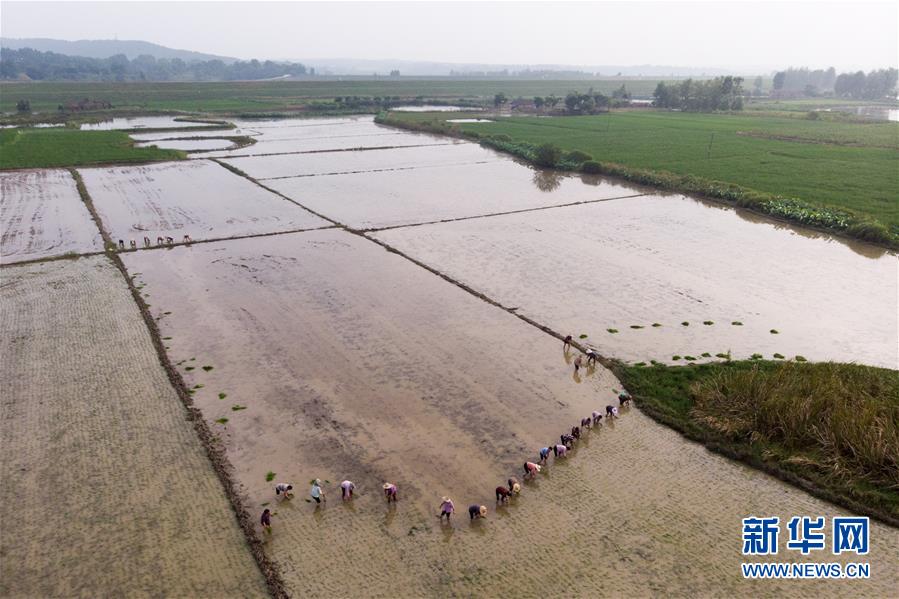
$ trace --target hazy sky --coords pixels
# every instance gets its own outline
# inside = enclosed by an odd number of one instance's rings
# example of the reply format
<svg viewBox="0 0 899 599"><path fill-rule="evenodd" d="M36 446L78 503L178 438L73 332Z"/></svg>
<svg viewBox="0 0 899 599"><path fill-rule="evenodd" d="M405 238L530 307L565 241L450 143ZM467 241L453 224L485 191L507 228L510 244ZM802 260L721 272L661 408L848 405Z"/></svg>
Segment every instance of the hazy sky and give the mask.
<svg viewBox="0 0 899 599"><path fill-rule="evenodd" d="M718 2L451 2L86 2L0 2L0 32L7 37L46 37L62 39L139 39L177 48L245 58L384 58L457 62L530 64L536 63L699 66L736 68L833 65L839 70L895 66L899 52L899 2Z"/></svg>

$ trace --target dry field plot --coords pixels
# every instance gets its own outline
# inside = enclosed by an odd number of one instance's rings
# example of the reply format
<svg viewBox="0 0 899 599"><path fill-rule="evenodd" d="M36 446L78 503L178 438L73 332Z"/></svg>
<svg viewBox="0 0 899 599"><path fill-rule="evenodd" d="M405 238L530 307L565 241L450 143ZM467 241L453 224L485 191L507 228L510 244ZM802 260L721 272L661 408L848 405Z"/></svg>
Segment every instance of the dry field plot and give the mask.
<svg viewBox="0 0 899 599"><path fill-rule="evenodd" d="M351 227L361 229L386 227L444 220L627 196L642 193L632 187L607 182L595 177L562 175L554 172L533 170L510 160L458 166L450 165L409 170L273 180L266 182L269 186L316 211Z"/></svg>
<svg viewBox="0 0 899 599"><path fill-rule="evenodd" d="M79 195L74 180L67 170L31 170L0 173L0 226L2 233L0 252L4 263L17 262L50 257L70 253L82 253L102 251L103 245L99 231Z"/></svg>
<svg viewBox="0 0 899 599"><path fill-rule="evenodd" d="M160 365L147 330L120 273L102 256L4 269L0 300L0 378L3 382L0 439L3 450L0 460L0 595L7 597L127 596L216 597L266 595L266 589L219 482L183 408Z"/></svg>
<svg viewBox="0 0 899 599"><path fill-rule="evenodd" d="M583 334L606 355L638 361L670 361L674 355L698 357L732 350L736 358L759 352L769 359L776 352L788 357L800 355L817 360L854 361L897 368L897 258L862 246L855 248L824 236L810 239L782 226L744 220L739 213L684 198L648 196L611 202L380 232L376 237L510 307L521 306L520 312L560 331Z"/></svg>
<svg viewBox="0 0 899 599"><path fill-rule="evenodd" d="M225 161L257 179L263 180L280 178L352 173L361 173L380 170L405 170L424 167L445 166L508 160L497 153L474 144L456 144L438 146L402 148L349 152L330 152L294 155L264 156L229 159Z"/></svg>
<svg viewBox="0 0 899 599"><path fill-rule="evenodd" d="M197 161L136 166L87 169L79 170L105 227L115 239L136 240L139 245L146 234L154 245L157 236L171 236L179 242L185 233L197 240L316 228L330 224L292 203L267 191L213 162Z"/></svg>

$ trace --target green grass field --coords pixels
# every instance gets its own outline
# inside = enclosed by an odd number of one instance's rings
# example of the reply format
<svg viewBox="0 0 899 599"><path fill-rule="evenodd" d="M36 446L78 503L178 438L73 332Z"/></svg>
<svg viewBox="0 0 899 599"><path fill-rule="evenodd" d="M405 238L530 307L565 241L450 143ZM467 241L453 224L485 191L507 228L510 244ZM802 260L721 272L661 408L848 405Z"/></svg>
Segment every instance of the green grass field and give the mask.
<svg viewBox="0 0 899 599"><path fill-rule="evenodd" d="M136 148L127 134L119 131L81 131L76 129L52 128L0 129L0 169L72 166L103 163L141 162L159 160L176 160L186 156L183 152L152 147Z"/></svg>
<svg viewBox="0 0 899 599"><path fill-rule="evenodd" d="M3 82L0 86L0 111L14 113L17 100L29 99L33 111L56 113L59 104L84 98L108 100L118 110L221 112L292 110L313 100L330 100L337 96L398 96L407 100L420 96L448 101L461 98L475 100L490 98L501 91L510 98L554 95L563 96L570 91L585 92L591 87L608 95L624 83L632 94L650 97L659 80L638 79L565 80L501 80L459 79L445 78L422 78L279 81L188 83L160 82L149 83L55 82Z"/></svg>
<svg viewBox="0 0 899 599"><path fill-rule="evenodd" d="M854 364L739 361L672 367L660 366L646 367L616 365L615 371L626 388L633 394L642 412L721 453L744 461L812 491L825 498L894 523L899 522L899 413L899 372Z"/></svg>
<svg viewBox="0 0 899 599"><path fill-rule="evenodd" d="M595 160L737 184L761 192L797 198L811 204L838 207L875 218L897 232L899 228L899 123L820 121L762 116L661 112L647 111L616 111L607 115L544 118L522 117L502 118L492 123L471 123L459 125L463 132L477 132L480 136L507 135L515 142L552 143L566 150L579 150L591 155ZM419 120L451 117L420 114L402 114L402 119Z"/></svg>

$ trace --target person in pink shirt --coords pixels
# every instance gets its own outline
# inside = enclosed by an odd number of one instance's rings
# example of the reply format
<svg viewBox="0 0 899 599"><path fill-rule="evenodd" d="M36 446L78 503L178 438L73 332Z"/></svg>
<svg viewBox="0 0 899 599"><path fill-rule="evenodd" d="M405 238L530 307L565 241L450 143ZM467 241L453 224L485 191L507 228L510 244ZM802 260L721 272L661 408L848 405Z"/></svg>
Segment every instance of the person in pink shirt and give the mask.
<svg viewBox="0 0 899 599"><path fill-rule="evenodd" d="M454 511L454 505L452 501L449 497L444 496L440 505L441 512L439 516L441 520L445 517L447 522L449 522L450 518Z"/></svg>

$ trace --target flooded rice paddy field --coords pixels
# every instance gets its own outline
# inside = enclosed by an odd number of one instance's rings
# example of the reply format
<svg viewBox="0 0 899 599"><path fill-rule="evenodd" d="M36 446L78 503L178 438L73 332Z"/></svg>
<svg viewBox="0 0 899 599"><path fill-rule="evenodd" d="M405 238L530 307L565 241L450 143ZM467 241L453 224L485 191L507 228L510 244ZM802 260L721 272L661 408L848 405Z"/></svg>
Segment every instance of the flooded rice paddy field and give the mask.
<svg viewBox="0 0 899 599"><path fill-rule="evenodd" d="M446 165L389 172L376 172L318 177L285 179L266 181L271 187L325 216L357 229L379 228L477 216L580 202L589 202L643 193L633 187L604 181L596 177L563 175L531 169L511 160L498 160L479 164Z"/></svg>
<svg viewBox="0 0 899 599"><path fill-rule="evenodd" d="M78 193L74 179L67 170L34 170L0 173L0 225L2 232L0 243L0 252L3 264L51 257L71 253L85 253L102 251L103 245L100 233Z"/></svg>
<svg viewBox="0 0 899 599"><path fill-rule="evenodd" d="M254 136L258 142L251 146L223 152L210 152L205 156L214 157L223 157L311 152L324 152L340 150L382 148L445 145L465 142L424 134L378 134L355 135L337 138L321 137L303 137L292 139L281 139L267 140L264 135Z"/></svg>
<svg viewBox="0 0 899 599"><path fill-rule="evenodd" d="M372 495L386 479L401 485L406 503L425 509L443 494L485 503L506 477L577 421L615 398L616 380L603 370L588 381L573 378L558 341L406 260L357 235L334 229L256 239L247 239L178 248L164 254L142 251L125 256L129 270L138 273L170 349L190 385L202 385L193 396L211 424L224 417L228 423L214 425L226 440L230 458L253 500L270 501L273 487L265 480L268 470L278 473L277 480L304 483L316 477L338 483L346 476Z"/></svg>
<svg viewBox="0 0 899 599"><path fill-rule="evenodd" d="M149 129L164 128L179 129L197 127L209 127L210 123L191 121L176 120L177 117L171 116L141 116L137 117L117 117L96 123L86 123L81 125L79 129L86 130L110 130Z"/></svg>
<svg viewBox="0 0 899 599"><path fill-rule="evenodd" d="M155 146L162 149L170 149L188 151L192 152L230 149L236 145L231 140L219 138L212 138L208 139L167 139L149 142L143 142L135 143L136 147L142 147Z"/></svg>
<svg viewBox="0 0 899 599"><path fill-rule="evenodd" d="M383 170L406 170L423 167L460 165L507 160L494 152L474 144L456 144L425 147L412 147L357 151L329 152L297 155L258 156L223 160L259 180L367 172Z"/></svg>
<svg viewBox="0 0 899 599"><path fill-rule="evenodd" d="M274 534L265 541L293 596L469 596L473 595L674 596L892 596L899 583L899 530L872 523L871 552L864 560L782 552L775 561L870 561L871 580L844 582L745 581L740 573L741 519L749 515L842 515L845 511L752 469L710 453L630 408L620 419L586 435L569 459L554 462L508 506L496 506L492 490L581 417L614 401L620 383L602 367L575 376L558 340L362 236L333 228L121 254L159 325L169 357L190 384L194 401L222 443L252 510L274 509ZM309 152L310 146L345 151L368 139L403 148L227 159L234 166L323 215L355 228L401 227L367 234L558 331L581 334L608 355L637 361L733 350L735 355L776 352L896 366L896 256L778 225L756 216L604 180L538 172L476 145L382 128L367 118L236 122L259 143L234 153ZM15 521L14 546L2 535L0 595L166 594L188 596L254 596L265 592L222 491L158 362L122 278L103 257L4 269L0 374L15 383L3 397L3 446L24 448L4 455L0 493L4 522ZM169 235L208 239L322 227L330 224L209 160L81 171L104 225L117 238ZM458 510L451 526L439 526L436 506L444 493L453 496ZM305 499L312 477L324 479L329 501L317 507ZM386 507L379 487L385 479L399 484L400 503ZM337 486L345 477L357 482L356 501L342 505ZM486 521L465 521L466 506L477 501L489 507ZM276 482L294 482L297 498L279 502L272 489ZM46 494L47 479L66 492ZM478 217L535 208L533 212Z"/></svg>
<svg viewBox="0 0 899 599"><path fill-rule="evenodd" d="M145 235L155 244L157 236L172 236L178 243L187 233L194 241L198 240L316 228L330 224L292 203L258 186L212 161L194 161L135 166L83 169L79 170L104 226L114 239L135 240L140 246Z"/></svg>
<svg viewBox="0 0 899 599"><path fill-rule="evenodd" d="M373 234L379 239L500 302L561 332L583 335L605 355L636 361L672 362L672 357L733 352L734 357L746 358L757 352L770 359L774 353L817 360L851 361L897 368L897 257L870 247L854 251L849 245L824 236L808 238L771 222L747 222L735 211L681 197L642 197L483 219L399 229Z"/></svg>
<svg viewBox="0 0 899 599"><path fill-rule="evenodd" d="M220 483L156 355L148 332L120 273L104 256L3 268L0 303L0 378L3 382L0 416L0 521L0 596L11 597L182 596L187 597L266 596L266 587L233 514Z"/></svg>

